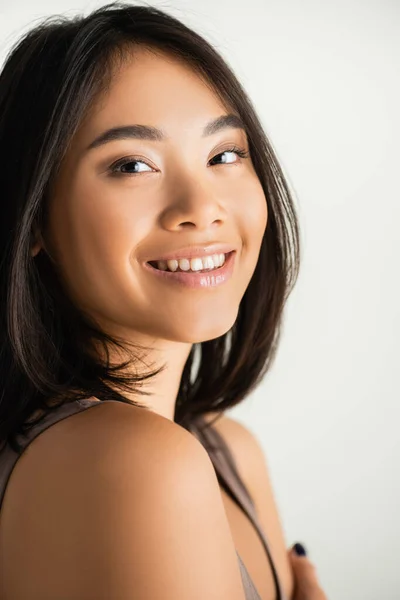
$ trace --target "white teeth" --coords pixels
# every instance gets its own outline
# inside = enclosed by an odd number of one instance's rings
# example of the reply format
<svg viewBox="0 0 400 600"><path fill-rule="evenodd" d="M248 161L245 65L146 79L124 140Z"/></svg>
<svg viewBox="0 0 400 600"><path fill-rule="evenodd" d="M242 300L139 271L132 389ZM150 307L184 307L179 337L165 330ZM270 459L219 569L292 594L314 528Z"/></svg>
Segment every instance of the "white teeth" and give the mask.
<svg viewBox="0 0 400 600"><path fill-rule="evenodd" d="M181 259L178 263L181 270L186 271L187 271L191 268L190 261L187 259Z"/></svg>
<svg viewBox="0 0 400 600"><path fill-rule="evenodd" d="M191 259L178 259L180 260L173 259L166 261L156 261L157 268L164 271L169 270L174 272L178 270L178 268L183 271L188 271L190 270L194 272L200 271L206 269L214 269L223 265L225 261L225 253L220 253L202 258L198 257Z"/></svg>
<svg viewBox="0 0 400 600"><path fill-rule="evenodd" d="M205 268L210 268L209 264L210 263L206 262L206 258L203 259L199 258L192 258L190 262L191 270L194 271L199 271Z"/></svg>
<svg viewBox="0 0 400 600"><path fill-rule="evenodd" d="M172 271L176 271L178 267L178 261L174 259L170 259L172 260L168 260L167 263L168 269Z"/></svg>

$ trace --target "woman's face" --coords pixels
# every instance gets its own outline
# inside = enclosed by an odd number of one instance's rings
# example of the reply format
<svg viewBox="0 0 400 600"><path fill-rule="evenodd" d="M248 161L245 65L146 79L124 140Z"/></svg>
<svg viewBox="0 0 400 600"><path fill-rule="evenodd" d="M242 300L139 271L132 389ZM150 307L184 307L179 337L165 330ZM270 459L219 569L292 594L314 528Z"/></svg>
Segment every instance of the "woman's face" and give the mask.
<svg viewBox="0 0 400 600"><path fill-rule="evenodd" d="M250 158L242 158L229 150L234 146L247 151L248 143L244 129L228 127L210 135L202 135L207 123L228 113L217 97L188 66L166 55L140 48L115 76L109 92L93 108L72 142L52 191L49 212L49 228L43 235L47 249L57 264L65 286L74 303L91 315L108 332L135 341L135 334L158 339L194 343L213 339L226 333L235 322L240 303L255 269L267 220L266 199ZM212 242L229 243L236 249L234 268L231 277L220 286L190 288L160 277L145 267L144 263L189 246L206 245ZM166 136L162 140L130 138L113 140L87 149L94 140L107 129L135 124L160 128ZM117 166L114 175L110 168L120 159L125 159L125 167Z"/></svg>

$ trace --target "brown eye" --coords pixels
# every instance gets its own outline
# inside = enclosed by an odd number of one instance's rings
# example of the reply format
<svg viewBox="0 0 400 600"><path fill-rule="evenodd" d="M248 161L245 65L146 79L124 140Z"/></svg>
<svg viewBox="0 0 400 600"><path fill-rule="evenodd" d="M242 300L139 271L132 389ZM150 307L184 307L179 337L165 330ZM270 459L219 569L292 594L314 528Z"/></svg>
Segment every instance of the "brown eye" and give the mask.
<svg viewBox="0 0 400 600"><path fill-rule="evenodd" d="M132 175L136 175L144 172L148 172L152 170L152 169L145 161L138 158L132 157L125 158L121 159L112 165L109 169L111 173L119 175L119 174ZM146 165L150 170L135 170L135 167L132 167L132 165L140 165L138 164ZM121 171L121 169L129 165L134 169L134 172L126 171Z"/></svg>
<svg viewBox="0 0 400 600"><path fill-rule="evenodd" d="M226 154L235 154L238 156L242 158L248 158L249 154L245 149L237 148L238 147L233 147L228 149L227 149L222 152L217 154L210 162L214 161L217 157L222 156ZM240 161L228 162L224 161L220 164L234 164Z"/></svg>

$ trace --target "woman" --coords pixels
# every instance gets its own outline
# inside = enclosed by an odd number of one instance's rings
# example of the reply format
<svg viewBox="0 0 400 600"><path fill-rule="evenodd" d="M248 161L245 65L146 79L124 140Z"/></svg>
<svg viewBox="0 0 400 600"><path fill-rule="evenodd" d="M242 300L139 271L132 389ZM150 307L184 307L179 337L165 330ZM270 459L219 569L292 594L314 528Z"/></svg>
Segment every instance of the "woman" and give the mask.
<svg viewBox="0 0 400 600"><path fill-rule="evenodd" d="M271 514L276 533L269 543L258 519L256 473L250 478L251 451L246 456L222 412L244 400L271 364L276 351L283 308L297 277L299 250L298 222L285 179L249 99L227 64L204 39L172 17L157 9L116 3L105 6L84 18L52 18L30 31L9 54L0 77L0 134L2 207L1 232L1 372L0 436L4 446L0 458L1 480L0 575L2 600L69 599L233 600L283 598L324 599L308 559L290 553L276 565L284 540L275 514ZM237 548L248 554L247 566ZM139 403L139 393L149 399Z"/></svg>

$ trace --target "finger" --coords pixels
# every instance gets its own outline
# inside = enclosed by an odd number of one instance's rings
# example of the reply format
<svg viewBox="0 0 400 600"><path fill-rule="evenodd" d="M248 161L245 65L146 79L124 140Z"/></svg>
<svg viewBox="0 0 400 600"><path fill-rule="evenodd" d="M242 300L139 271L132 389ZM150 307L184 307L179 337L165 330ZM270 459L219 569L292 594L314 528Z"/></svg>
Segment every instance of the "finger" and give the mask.
<svg viewBox="0 0 400 600"><path fill-rule="evenodd" d="M297 588L304 593L309 593L320 588L317 572L315 566L306 555L298 555L293 548L289 552L289 557L291 562L295 577Z"/></svg>

